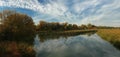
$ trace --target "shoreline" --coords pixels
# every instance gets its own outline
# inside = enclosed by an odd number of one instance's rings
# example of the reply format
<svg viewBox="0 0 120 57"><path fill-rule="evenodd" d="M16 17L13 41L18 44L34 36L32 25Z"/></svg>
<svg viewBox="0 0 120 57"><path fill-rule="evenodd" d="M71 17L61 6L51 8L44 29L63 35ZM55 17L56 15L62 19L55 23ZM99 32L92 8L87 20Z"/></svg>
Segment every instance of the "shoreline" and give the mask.
<svg viewBox="0 0 120 57"><path fill-rule="evenodd" d="M46 34L44 35L51 34L82 34L92 32L97 32L97 29L90 29L88 30L73 30L61 31L40 31L36 33L41 34Z"/></svg>

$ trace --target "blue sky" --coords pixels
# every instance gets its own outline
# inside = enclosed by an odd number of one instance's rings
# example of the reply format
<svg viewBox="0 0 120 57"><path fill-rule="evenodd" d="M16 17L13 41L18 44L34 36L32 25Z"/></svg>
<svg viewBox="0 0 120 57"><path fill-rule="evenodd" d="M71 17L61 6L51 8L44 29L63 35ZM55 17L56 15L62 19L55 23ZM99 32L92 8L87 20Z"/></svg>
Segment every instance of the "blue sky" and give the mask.
<svg viewBox="0 0 120 57"><path fill-rule="evenodd" d="M120 0L0 0L0 11L7 9L14 10L16 10L18 12L24 13L32 17L34 21L36 24L41 20L43 20L51 22L66 22L71 23L78 24L78 25L91 23L95 25L99 25L114 26L120 26Z"/></svg>

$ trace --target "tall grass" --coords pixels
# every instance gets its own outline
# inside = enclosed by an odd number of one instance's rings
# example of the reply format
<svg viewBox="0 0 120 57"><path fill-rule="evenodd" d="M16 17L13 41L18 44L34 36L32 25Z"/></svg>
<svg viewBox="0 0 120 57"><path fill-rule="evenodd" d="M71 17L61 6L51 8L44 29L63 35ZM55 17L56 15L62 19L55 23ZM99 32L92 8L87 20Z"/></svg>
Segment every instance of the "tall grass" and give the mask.
<svg viewBox="0 0 120 57"><path fill-rule="evenodd" d="M120 29L99 29L97 33L99 36L102 36L100 37L108 41L118 48L120 49Z"/></svg>

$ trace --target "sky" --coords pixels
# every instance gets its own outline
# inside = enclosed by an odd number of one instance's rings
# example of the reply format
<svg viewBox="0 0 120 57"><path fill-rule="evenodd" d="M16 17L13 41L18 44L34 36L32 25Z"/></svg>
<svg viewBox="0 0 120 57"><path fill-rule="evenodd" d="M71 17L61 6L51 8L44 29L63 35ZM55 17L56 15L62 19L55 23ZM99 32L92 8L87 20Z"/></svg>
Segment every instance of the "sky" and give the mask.
<svg viewBox="0 0 120 57"><path fill-rule="evenodd" d="M96 25L113 26L119 26L120 28L120 0L0 0L0 11L7 10L5 9L14 10L18 12L26 14L32 17L35 23L38 24L40 20L42 20L50 22L67 22L73 24L78 24L78 25L91 23L92 24Z"/></svg>

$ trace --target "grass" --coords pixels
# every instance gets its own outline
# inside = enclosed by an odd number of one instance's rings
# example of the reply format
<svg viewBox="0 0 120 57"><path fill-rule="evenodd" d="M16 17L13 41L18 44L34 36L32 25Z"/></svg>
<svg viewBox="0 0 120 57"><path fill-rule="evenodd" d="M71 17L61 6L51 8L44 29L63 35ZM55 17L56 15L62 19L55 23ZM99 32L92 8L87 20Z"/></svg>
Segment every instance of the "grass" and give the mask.
<svg viewBox="0 0 120 57"><path fill-rule="evenodd" d="M120 29L98 29L97 35L98 33L99 37L100 35L102 39L103 38L105 40L106 40L111 43L116 47L119 49L120 49Z"/></svg>

